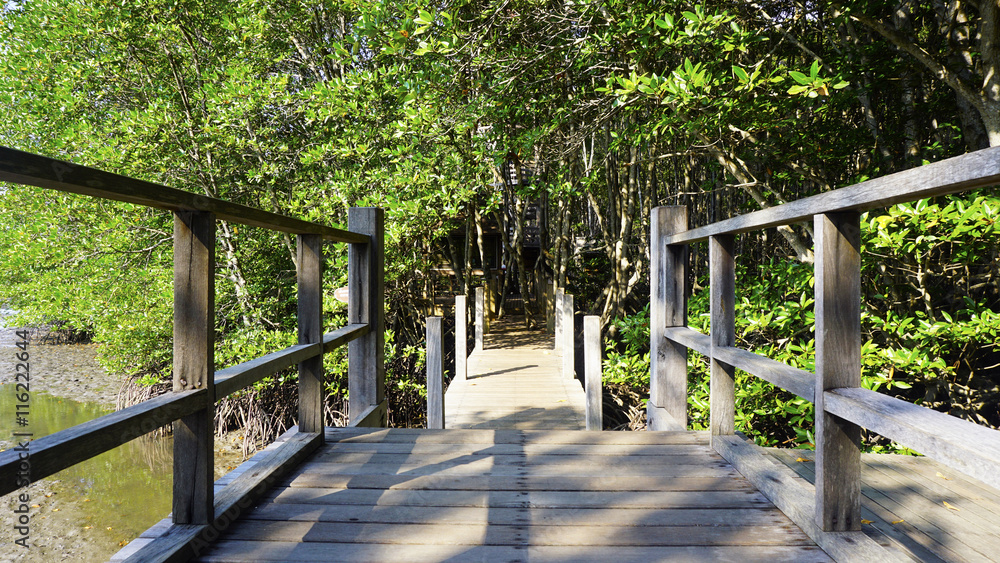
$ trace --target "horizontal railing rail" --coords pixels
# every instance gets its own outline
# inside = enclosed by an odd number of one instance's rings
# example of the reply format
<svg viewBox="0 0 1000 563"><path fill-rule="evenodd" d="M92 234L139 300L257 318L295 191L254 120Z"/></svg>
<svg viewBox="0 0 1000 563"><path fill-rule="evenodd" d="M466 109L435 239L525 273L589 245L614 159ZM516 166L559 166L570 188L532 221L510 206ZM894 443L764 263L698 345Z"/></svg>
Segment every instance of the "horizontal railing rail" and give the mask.
<svg viewBox="0 0 1000 563"><path fill-rule="evenodd" d="M329 241L351 243L369 243L369 236L297 219L239 204L173 188L51 158L0 146L0 182L28 185L111 200L126 202L171 211L195 211L213 213L217 219L294 234L316 234Z"/></svg>
<svg viewBox="0 0 1000 563"><path fill-rule="evenodd" d="M131 561L184 560L192 556L232 520L231 513L260 497L272 483L323 442L324 414L323 354L347 344L351 426L385 426L387 411L384 389L384 285L383 211L376 209L351 208L347 231L0 146L0 181L33 186L168 210L174 213L174 388L171 392L28 443L28 447L0 452L0 495L20 489L26 465L30 470L30 481L41 479L172 423L174 432L173 521L175 530L133 551ZM299 344L218 371L214 370L215 228L219 219L298 235L297 267ZM299 426L248 475L241 475L216 495L213 486L214 403L294 364L299 368ZM322 335L322 244L322 240L348 243L348 325Z"/></svg>
<svg viewBox="0 0 1000 563"><path fill-rule="evenodd" d="M710 358L710 428L719 450L733 451L736 368L751 374L816 404L816 480L815 521L823 531L860 530L860 428L871 430L993 486L1000 487L1000 432L956 417L861 387L860 277L860 212L876 208L1000 184L1000 147L994 147L689 230L686 211L683 207L657 207L651 222L651 379L648 412L650 429L678 429L686 427L687 349L696 351ZM735 236L740 233L813 220L816 260L815 309L817 354L815 372L798 369L735 346ZM710 335L688 328L686 275L689 243L709 242L711 323Z"/></svg>
<svg viewBox="0 0 1000 563"><path fill-rule="evenodd" d="M751 231L810 221L815 215L853 211L860 212L931 197L953 194L1000 183L1000 147L993 147L915 168L757 211L704 226L667 235L663 242L669 245L706 241L710 236L742 234Z"/></svg>

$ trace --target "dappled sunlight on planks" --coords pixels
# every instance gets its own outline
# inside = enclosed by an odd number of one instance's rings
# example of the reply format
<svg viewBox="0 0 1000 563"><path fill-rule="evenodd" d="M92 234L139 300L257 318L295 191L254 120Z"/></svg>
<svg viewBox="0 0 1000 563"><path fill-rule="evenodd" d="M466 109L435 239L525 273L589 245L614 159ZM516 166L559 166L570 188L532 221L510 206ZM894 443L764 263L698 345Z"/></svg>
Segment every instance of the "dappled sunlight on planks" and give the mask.
<svg viewBox="0 0 1000 563"><path fill-rule="evenodd" d="M826 555L708 446L706 435L699 433L592 433L575 431L449 430L444 431L328 429L326 444L204 553L201 561L352 561L401 559L411 561L711 561L723 559L747 561L829 561Z"/></svg>

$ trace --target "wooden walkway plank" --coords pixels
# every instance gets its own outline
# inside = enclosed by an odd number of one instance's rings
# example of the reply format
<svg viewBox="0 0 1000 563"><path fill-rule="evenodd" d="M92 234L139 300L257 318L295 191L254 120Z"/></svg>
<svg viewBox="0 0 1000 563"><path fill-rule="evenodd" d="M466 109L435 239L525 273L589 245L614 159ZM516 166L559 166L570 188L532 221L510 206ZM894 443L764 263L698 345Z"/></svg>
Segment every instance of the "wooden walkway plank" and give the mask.
<svg viewBox="0 0 1000 563"><path fill-rule="evenodd" d="M726 561L739 561L749 563L773 563L777 561L795 561L801 563L830 562L829 557L816 547L756 546L712 547L687 546L677 547L571 547L549 546L523 548L516 546L474 546L421 544L405 546L405 560L412 563L429 563L447 561L451 563L472 562L495 562L544 561L586 563L648 563L652 562L691 563ZM199 560L207 563L264 562L382 562L399 560L401 555L400 546L381 544L339 544L332 550L328 544L307 542L219 541L217 549Z"/></svg>
<svg viewBox="0 0 1000 563"><path fill-rule="evenodd" d="M349 522L300 522L273 520L247 520L234 526L226 535L228 540L252 541L267 537L269 541L319 542L331 544L362 543L417 545L428 543L430 537L436 545L557 546L691 546L747 545L751 540L754 545L772 545L777 546L812 545L812 541L793 526L783 525L699 526L612 526L608 525L540 526L485 524L450 523L446 524L393 524Z"/></svg>
<svg viewBox="0 0 1000 563"><path fill-rule="evenodd" d="M662 508L647 509L529 508L494 508L487 511L472 507L386 506L382 505L370 506L353 505L319 506L312 504L269 503L261 505L249 514L250 519L265 520L328 522L358 522L416 524L438 524L461 523L476 524L570 526L588 525L595 526L635 526L637 522L644 526L752 526L781 525L787 523L786 517L775 508L736 508L723 511L716 509L684 509Z"/></svg>
<svg viewBox="0 0 1000 563"><path fill-rule="evenodd" d="M944 501L935 490L945 480L936 476L944 467L930 459L864 454L863 459L862 485L864 517L870 521L863 529L873 528L884 534L921 561L996 561L996 546L1000 545L1000 528L991 522L997 503L986 503L981 507L972 508L973 503L952 495L947 495L954 503L949 502L957 511L944 506ZM790 467L810 482L814 478L812 452L771 450L770 454ZM902 470L891 470L889 465L897 465ZM985 485L979 484L979 490L990 489ZM795 459L809 460L796 463Z"/></svg>
<svg viewBox="0 0 1000 563"><path fill-rule="evenodd" d="M582 430L585 426L585 393L580 381L563 377L563 352L554 349L553 339L541 332L520 330L516 325L496 323L493 328L497 331L486 335L484 346L475 350L466 362L466 379L456 378L451 381L445 396L445 428L550 429Z"/></svg>
<svg viewBox="0 0 1000 563"><path fill-rule="evenodd" d="M748 483L734 479L732 475L721 477L679 477L664 475L639 477L635 476L585 476L573 475L543 476L492 476L480 475L446 476L431 475L414 477L409 475L347 475L309 470L286 482L284 486L295 487L341 489L356 489L471 490L502 491L518 490L533 491L585 491L594 490L617 491L655 491L668 489L677 491L720 490L754 490Z"/></svg>
<svg viewBox="0 0 1000 563"><path fill-rule="evenodd" d="M349 560L354 561L405 560L418 561L554 561L761 560L830 561L819 548L709 447L702 433L599 433L556 431L410 430L328 429L328 443L202 553L201 561ZM623 456L596 454L604 447ZM647 456L629 453L649 445ZM409 448L427 448L413 453Z"/></svg>

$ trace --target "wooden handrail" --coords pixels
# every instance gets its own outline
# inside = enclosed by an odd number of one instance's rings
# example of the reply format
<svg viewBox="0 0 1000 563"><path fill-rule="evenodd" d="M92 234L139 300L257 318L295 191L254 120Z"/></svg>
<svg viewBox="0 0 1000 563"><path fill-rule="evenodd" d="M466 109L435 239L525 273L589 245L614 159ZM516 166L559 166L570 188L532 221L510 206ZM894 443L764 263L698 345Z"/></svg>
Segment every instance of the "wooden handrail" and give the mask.
<svg viewBox="0 0 1000 563"><path fill-rule="evenodd" d="M215 372L215 389L217 397L223 397L245 388L279 371L308 359L327 353L369 332L369 324L352 324L324 335L322 343L294 345L279 351Z"/></svg>
<svg viewBox="0 0 1000 563"><path fill-rule="evenodd" d="M91 458L151 432L182 417L203 409L208 399L206 389L178 392L171 392L44 437L31 441L29 445L31 480L40 480L66 468ZM22 450L15 448L0 452L0 497L17 489L17 474Z"/></svg>
<svg viewBox="0 0 1000 563"><path fill-rule="evenodd" d="M47 157L0 146L0 181L33 186L86 195L104 199L120 201L172 211L197 211L214 213L216 219L295 234L316 234L332 242L369 243L369 236L301 220L230 202Z"/></svg>
<svg viewBox="0 0 1000 563"><path fill-rule="evenodd" d="M815 518L822 531L859 529L861 426L921 452L993 486L1000 486L1000 432L860 387L860 236L859 211L964 191L1000 183L1000 147L994 147L685 231L682 207L655 208L651 236L651 340L652 356L649 420L651 429L674 428L672 420L683 421L686 390L686 353L675 353L666 343L705 354L712 361L712 428L721 449L732 449L725 436L732 433L728 420L734 407L732 394L726 381L737 367L816 404L817 476ZM728 340L733 304L731 237L737 233L812 220L816 237L816 334L817 345L816 374L801 370L733 346ZM683 286L687 269L687 245L710 239L713 336L702 334L685 326L687 294ZM673 410L652 402L665 403L669 398L675 402Z"/></svg>
<svg viewBox="0 0 1000 563"><path fill-rule="evenodd" d="M860 425L924 454L996 488L1000 488L1000 432L944 413L863 388L842 388L824 392L827 412Z"/></svg>
<svg viewBox="0 0 1000 563"><path fill-rule="evenodd" d="M145 561L183 559L195 554L205 535L227 523L229 510L261 495L264 487L323 442L323 354L349 343L351 409L360 413L352 423L375 427L386 423L383 358L383 211L373 208L349 210L350 229L346 231L0 146L0 180L169 210L174 213L174 344L174 391L31 442L30 447L31 479L39 479L95 456L170 423L174 422L174 525L170 531L133 554L132 559ZM214 371L214 265L215 225L219 219L298 235L299 344L222 370ZM218 400L294 364L299 364L299 426L249 479L236 479L215 498L212 477L214 404ZM324 335L320 334L322 305L322 240L349 243L349 325ZM19 489L18 471L24 461L18 447L0 454L0 495Z"/></svg>
<svg viewBox="0 0 1000 563"><path fill-rule="evenodd" d="M689 230L673 233L663 241L669 245L689 244L706 240L711 236L740 233L810 221L814 215L847 211L864 211L931 197L957 193L1000 183L1000 147L992 147L845 187Z"/></svg>

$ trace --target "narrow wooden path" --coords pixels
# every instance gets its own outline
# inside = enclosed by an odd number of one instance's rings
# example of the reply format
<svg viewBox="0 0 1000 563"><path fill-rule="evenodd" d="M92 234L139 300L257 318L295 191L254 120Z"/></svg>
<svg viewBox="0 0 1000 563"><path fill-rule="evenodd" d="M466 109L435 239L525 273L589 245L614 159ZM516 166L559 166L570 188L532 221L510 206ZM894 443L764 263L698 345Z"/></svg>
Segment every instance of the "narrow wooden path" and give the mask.
<svg viewBox="0 0 1000 563"><path fill-rule="evenodd" d="M468 360L468 379L462 380L457 378L451 382L445 395L445 428L465 428L581 430L585 428L585 393L579 380L566 378L562 373L562 353L553 349L553 338L540 331L522 330L516 321L505 324L495 324L492 331L486 335L484 349L473 351Z"/></svg>
<svg viewBox="0 0 1000 563"><path fill-rule="evenodd" d="M562 561L566 562L735 561L829 561L828 556L709 447L706 432L586 432L500 430L327 429L325 445L200 554L199 562L265 561Z"/></svg>

